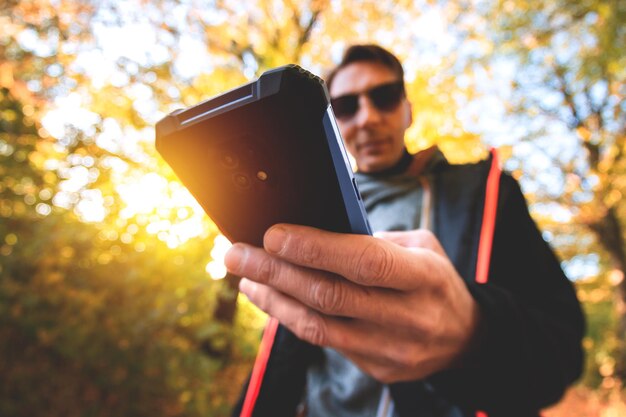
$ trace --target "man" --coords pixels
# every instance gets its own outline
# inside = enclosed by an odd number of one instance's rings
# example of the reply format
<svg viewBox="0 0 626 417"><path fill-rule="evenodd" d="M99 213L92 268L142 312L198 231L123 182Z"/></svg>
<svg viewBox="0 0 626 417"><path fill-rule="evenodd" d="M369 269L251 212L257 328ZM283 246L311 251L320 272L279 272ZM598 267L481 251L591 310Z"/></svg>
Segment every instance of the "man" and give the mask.
<svg viewBox="0 0 626 417"><path fill-rule="evenodd" d="M337 234L295 225L275 225L266 232L263 249L236 243L226 256L226 266L233 273L244 277L239 288L248 298L280 323L252 416L294 416L298 404L304 402L308 416L476 416L538 416L538 410L558 400L566 387L581 374L583 319L572 285L563 274L556 259L532 221L517 183L507 174L500 178L492 251L481 283L475 282L490 162L451 166L435 148L409 156L404 144L404 133L411 123L411 106L405 95L402 66L394 55L375 45L356 45L347 50L339 66L328 76L328 87L342 136L358 167L357 179L376 237Z"/></svg>

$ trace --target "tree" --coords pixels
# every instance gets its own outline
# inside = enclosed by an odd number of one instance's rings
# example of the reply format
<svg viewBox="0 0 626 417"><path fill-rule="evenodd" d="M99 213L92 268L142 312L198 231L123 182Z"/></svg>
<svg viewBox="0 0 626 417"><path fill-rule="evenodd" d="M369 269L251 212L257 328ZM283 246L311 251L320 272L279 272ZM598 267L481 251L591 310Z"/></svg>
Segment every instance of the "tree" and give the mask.
<svg viewBox="0 0 626 417"><path fill-rule="evenodd" d="M486 43L486 47L471 64L495 73L500 68L515 68L514 73L508 70L511 81L508 98L503 90L500 96L508 110L512 150L507 166L519 174L543 225L547 227L548 235L566 260L580 260L581 251L601 253L601 275L609 278L599 281L614 289L614 313L617 317L614 357L604 365L603 376L610 378L613 374L626 382L626 250L624 244L626 212L623 196L626 191L626 162L624 155L626 136L626 70L626 32L622 29L626 16L626 2L619 0L598 0L581 2L565 0L497 0L472 7L464 2L454 2L460 8L468 7L474 12L457 16L457 25L465 28L464 36Z"/></svg>
<svg viewBox="0 0 626 417"><path fill-rule="evenodd" d="M423 48L409 27L437 4L430 2L355 2L259 0L252 5L226 0L207 3L170 0L124 2L88 2L52 1L3 3L0 7L0 139L0 325L1 415L225 415L250 367L264 318L236 297L236 280L212 281L204 271L217 230L154 151L152 126L161 117L176 108L188 106L248 81L273 66L296 62L321 75L338 59L345 45L355 42L378 42L395 50L407 64L408 93L415 106L415 122L409 134L411 151L438 143L454 161L471 160L485 154L475 131L469 131L456 115L463 106L475 99L474 86L459 84L457 62L464 57L451 48L443 54L436 44L428 46L437 58L421 63ZM208 59L188 61L189 51ZM71 118L62 111L70 100ZM42 378L57 381L51 385L38 383ZM77 398L68 409L66 398ZM227 384L214 383L220 379L234 382ZM120 39L111 48L110 39Z"/></svg>
<svg viewBox="0 0 626 417"><path fill-rule="evenodd" d="M210 244L205 243L216 232L209 225L189 239L170 249L168 228L151 231L149 224L160 221L173 228L191 217L185 206L152 208L147 212L124 212L128 207L118 186L119 177L144 178L156 164L154 156L141 160L142 152L110 149L97 140L113 117L121 124L139 129L148 125L130 100L109 88L94 89L91 78L74 68L81 53L95 41L88 23L98 10L94 6L57 2L3 3L0 18L4 28L0 38L0 290L0 414L9 416L66 415L190 415L225 414L236 393L212 381L226 375L234 379L243 379L242 365L252 360L256 323L237 322L232 329L225 329L212 321L218 284L208 279L204 267L209 259ZM107 100L109 107L86 125L78 117L54 132L48 132L42 120L53 115L56 98L82 93L91 98ZM224 359L205 354L209 347L220 344L233 334L237 341L227 356L239 366L225 368ZM183 187L172 183L164 192L177 193ZM83 109L76 116L91 115Z"/></svg>
<svg viewBox="0 0 626 417"><path fill-rule="evenodd" d="M128 4L121 14L114 3L49 2L2 3L0 18L4 30L0 36L0 216L0 370L0 415L201 415L225 415L248 371L263 322L244 302L236 314L219 306L223 284L209 279L205 270L216 229L189 200L173 200L183 190L171 171L160 162L150 142L144 138L160 114L196 102L250 79L236 57L232 61L213 55L220 63L207 72L185 76L176 69L180 38L187 28L166 12L186 5L173 1ZM98 24L115 29L142 22L166 48L166 54L123 54L105 61L103 39L93 30ZM269 63L297 57L307 40L306 30L296 36L301 45L281 59L281 46L262 55ZM153 187L140 195L154 205L131 206L127 195L141 192L141 185ZM73 117L65 118L58 104L60 99L75 100ZM93 77L94 60L110 71L104 78ZM312 29L316 17L300 19ZM283 34L295 33L292 26L285 26ZM230 308L236 299L230 290ZM192 21L194 10L185 11ZM222 378L232 383L215 383Z"/></svg>

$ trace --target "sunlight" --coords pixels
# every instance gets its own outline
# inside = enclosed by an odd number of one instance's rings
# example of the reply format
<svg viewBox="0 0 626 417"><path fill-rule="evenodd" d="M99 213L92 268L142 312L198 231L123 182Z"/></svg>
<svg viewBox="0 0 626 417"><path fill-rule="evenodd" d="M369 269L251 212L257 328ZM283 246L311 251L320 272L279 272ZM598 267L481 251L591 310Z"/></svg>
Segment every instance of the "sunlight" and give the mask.
<svg viewBox="0 0 626 417"><path fill-rule="evenodd" d="M67 133L68 127L72 126L84 132L87 136L95 135L95 130L94 125L100 121L100 116L84 108L84 104L83 99L79 93L74 92L62 97L56 98L54 102L55 106L52 110L47 111L41 122L46 131L53 137L59 140L61 144L66 145L70 142Z"/></svg>
<svg viewBox="0 0 626 417"><path fill-rule="evenodd" d="M147 173L137 180L126 184L122 184L117 187L118 192L126 204L126 207L120 212L120 216L127 219L139 214L144 214L151 213L155 208L168 206L168 183L166 179L155 173Z"/></svg>
<svg viewBox="0 0 626 417"><path fill-rule="evenodd" d="M173 249L193 238L202 235L207 227L203 224L204 212L194 198L183 186L176 182L169 182L161 176L155 173L149 173L137 177L130 177L126 183L119 184L116 188L125 206L120 212L120 218L129 219L136 217L144 217L149 219L145 230L167 244L169 248Z"/></svg>
<svg viewBox="0 0 626 417"><path fill-rule="evenodd" d="M83 190L80 199L74 210L79 217L85 222L100 222L106 217L106 211L104 207L102 194L100 190Z"/></svg>
<svg viewBox="0 0 626 417"><path fill-rule="evenodd" d="M214 245L211 251L211 256L212 260L206 265L206 272L215 280L223 279L227 273L226 267L224 265L224 258L227 251L232 245L230 241L227 238L220 234L215 237L214 241Z"/></svg>

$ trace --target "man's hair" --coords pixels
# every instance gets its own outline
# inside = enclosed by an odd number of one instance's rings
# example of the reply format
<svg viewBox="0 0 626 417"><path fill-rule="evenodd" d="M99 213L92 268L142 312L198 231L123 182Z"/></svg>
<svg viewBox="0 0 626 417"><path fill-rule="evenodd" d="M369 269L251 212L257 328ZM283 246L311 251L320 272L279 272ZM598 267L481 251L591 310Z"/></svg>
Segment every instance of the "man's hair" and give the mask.
<svg viewBox="0 0 626 417"><path fill-rule="evenodd" d="M350 64L357 62L368 62L379 63L390 69L398 78L402 83L404 90L404 71L401 63L395 55L378 45L372 44L364 44L362 45L352 45L345 51L340 63L329 72L326 77L326 83L329 91L334 78L339 71Z"/></svg>

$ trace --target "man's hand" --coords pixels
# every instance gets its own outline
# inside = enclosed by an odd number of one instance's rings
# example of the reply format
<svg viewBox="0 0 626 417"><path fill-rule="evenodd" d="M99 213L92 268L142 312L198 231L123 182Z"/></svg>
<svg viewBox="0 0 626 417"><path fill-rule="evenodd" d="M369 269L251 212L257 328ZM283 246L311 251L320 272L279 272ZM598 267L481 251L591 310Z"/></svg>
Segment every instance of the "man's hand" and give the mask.
<svg viewBox="0 0 626 417"><path fill-rule="evenodd" d="M437 240L430 232L419 230L408 232L385 232L374 237L333 233L307 227L281 224L271 227L264 236L264 249L236 243L226 255L225 262L230 272L243 277L239 288L257 306L278 320L300 338L312 344L334 348L351 360L365 372L383 383L420 379L438 371L456 366L471 345L479 319L479 309Z"/></svg>

